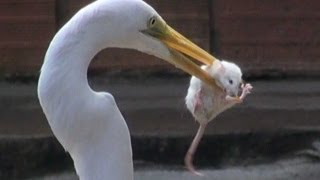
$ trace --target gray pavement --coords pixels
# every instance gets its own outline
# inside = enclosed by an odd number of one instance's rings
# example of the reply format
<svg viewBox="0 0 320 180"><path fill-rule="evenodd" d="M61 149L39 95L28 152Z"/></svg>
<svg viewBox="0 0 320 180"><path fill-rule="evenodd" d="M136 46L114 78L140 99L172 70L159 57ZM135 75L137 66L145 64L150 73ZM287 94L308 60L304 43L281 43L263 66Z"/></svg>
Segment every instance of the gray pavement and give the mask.
<svg viewBox="0 0 320 180"><path fill-rule="evenodd" d="M152 169L148 169L136 170L134 176L136 180L180 180L210 180L214 179L219 180L318 180L320 177L320 162L314 162L301 158L294 158L296 159L284 160L280 160L274 163L244 166L227 167L219 169L209 169L211 168L198 171L204 174L204 177L196 176L185 170L180 170L170 169L170 167ZM30 180L77 180L78 178L74 172L63 172L61 173L53 174L41 177L27 179Z"/></svg>

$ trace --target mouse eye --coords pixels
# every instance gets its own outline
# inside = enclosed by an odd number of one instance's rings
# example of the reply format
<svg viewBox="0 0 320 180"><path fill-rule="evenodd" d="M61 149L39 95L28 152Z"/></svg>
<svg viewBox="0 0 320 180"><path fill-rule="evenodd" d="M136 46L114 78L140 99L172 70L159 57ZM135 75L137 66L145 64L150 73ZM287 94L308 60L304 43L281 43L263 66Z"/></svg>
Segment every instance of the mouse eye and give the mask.
<svg viewBox="0 0 320 180"><path fill-rule="evenodd" d="M233 80L230 79L229 82L232 86L233 83Z"/></svg>

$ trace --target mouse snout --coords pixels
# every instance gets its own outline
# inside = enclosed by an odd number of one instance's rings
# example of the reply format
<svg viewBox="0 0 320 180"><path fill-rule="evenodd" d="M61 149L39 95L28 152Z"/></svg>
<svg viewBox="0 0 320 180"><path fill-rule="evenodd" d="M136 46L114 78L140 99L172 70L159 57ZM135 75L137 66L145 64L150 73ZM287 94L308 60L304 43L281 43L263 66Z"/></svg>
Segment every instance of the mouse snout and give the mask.
<svg viewBox="0 0 320 180"><path fill-rule="evenodd" d="M234 97L238 97L239 93L238 89L237 91L236 91L231 95Z"/></svg>
<svg viewBox="0 0 320 180"><path fill-rule="evenodd" d="M239 97L241 92L242 92L244 85L245 87L245 83L242 79L242 81L239 85L234 91L234 96L238 97L238 95Z"/></svg>
<svg viewBox="0 0 320 180"><path fill-rule="evenodd" d="M236 89L231 90L228 92L227 93L228 95L233 97L237 97L239 93L239 89L238 88L234 88Z"/></svg>

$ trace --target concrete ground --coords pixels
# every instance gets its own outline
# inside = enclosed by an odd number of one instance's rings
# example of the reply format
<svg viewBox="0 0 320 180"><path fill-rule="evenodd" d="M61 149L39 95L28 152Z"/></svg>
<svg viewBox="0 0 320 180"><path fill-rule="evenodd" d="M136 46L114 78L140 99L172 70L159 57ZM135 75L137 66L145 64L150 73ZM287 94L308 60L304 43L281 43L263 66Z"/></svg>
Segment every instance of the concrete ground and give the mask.
<svg viewBox="0 0 320 180"><path fill-rule="evenodd" d="M229 167L220 169L206 169L198 171L205 176L196 176L185 170L170 169L170 167L161 168L161 167L150 169L143 169L135 171L134 178L138 180L182 180L210 180L214 179L221 180L285 180L318 180L320 176L320 162L316 163L306 159L300 158L294 158L296 159L284 160L280 160L274 163L244 166ZM63 172L58 174L53 174L42 177L32 178L26 180L77 180L78 178L74 172Z"/></svg>

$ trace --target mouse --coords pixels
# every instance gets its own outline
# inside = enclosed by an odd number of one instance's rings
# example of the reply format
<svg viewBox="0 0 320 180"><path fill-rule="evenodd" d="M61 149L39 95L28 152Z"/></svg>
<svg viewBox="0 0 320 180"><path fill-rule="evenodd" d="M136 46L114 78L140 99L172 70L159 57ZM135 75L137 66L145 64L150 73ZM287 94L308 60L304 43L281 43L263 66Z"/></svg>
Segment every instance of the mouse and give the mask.
<svg viewBox="0 0 320 180"><path fill-rule="evenodd" d="M192 142L186 154L184 161L187 169L194 174L202 176L203 175L195 170L193 163L193 157L196 151L200 141L204 133L208 123L221 113L232 107L237 104L241 104L247 95L251 93L252 85L248 83L246 84L242 79L242 72L239 66L232 62L217 59L213 63L209 65L204 65L200 67L209 74L213 78L214 78L217 84L217 87L213 87L206 84L199 79L193 76L191 78L189 87L185 99L186 107L191 113L195 119L199 123L199 127L197 133ZM241 93L239 96L239 91Z"/></svg>

